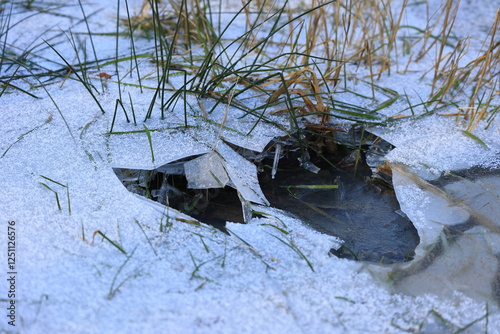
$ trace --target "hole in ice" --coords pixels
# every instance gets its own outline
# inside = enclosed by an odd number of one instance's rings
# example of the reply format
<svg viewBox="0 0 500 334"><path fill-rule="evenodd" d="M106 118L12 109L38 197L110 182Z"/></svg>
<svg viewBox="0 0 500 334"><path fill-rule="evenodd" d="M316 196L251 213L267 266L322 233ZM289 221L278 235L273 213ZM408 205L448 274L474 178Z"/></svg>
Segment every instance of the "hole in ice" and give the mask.
<svg viewBox="0 0 500 334"><path fill-rule="evenodd" d="M390 145L377 138L364 138L361 131L352 131L336 134L337 130L308 128L302 144L307 146L306 150L300 149L301 143L295 138L275 138L261 154L234 146L230 147L256 165L259 171L259 182L263 193L272 206L286 211L298 217L320 232L336 236L346 242L340 249L331 252L338 257L382 263L391 263L411 260L419 240L417 232L410 221L401 211L392 187L390 172L380 169L375 175L369 165L378 166L385 152L377 153ZM245 223L244 207L219 155L212 152L198 157L192 157L171 163L152 171L116 169L115 172L129 190L183 212L205 223L210 224L224 231L225 221Z"/></svg>
<svg viewBox="0 0 500 334"><path fill-rule="evenodd" d="M189 187L189 183L185 174L186 164L190 160L182 160L165 165L155 170L113 169L126 188L130 191L173 208L189 215L196 219L226 232L224 226L227 221L243 223L242 207L236 190L228 185L218 188L205 188L201 189Z"/></svg>

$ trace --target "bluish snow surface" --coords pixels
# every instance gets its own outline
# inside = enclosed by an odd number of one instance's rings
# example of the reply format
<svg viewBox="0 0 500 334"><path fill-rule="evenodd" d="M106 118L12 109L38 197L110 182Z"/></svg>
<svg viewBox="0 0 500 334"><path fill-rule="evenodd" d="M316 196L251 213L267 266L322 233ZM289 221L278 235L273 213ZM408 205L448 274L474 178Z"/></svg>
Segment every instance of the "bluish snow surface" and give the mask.
<svg viewBox="0 0 500 334"><path fill-rule="evenodd" d="M338 247L341 241L313 230L278 210L257 205L257 210L271 213L267 218L254 218L246 225L227 223L233 236L227 236L208 226L196 226L180 221L189 217L128 192L112 171L114 167L151 169L180 158L210 153L216 148L227 165L226 170L244 197L252 202L266 204L258 192L255 168L244 164L224 141L259 151L274 137L284 135L281 130L262 123L247 137L201 121L195 99L189 100L192 129L151 132L155 158L153 162L146 132L108 136L119 88L111 80L98 98L106 113L102 113L81 84L72 80L46 87L65 118L65 122L43 89L33 91L42 98L36 100L24 94L5 94L1 97L0 148L0 186L1 245L7 245L6 223L16 221L16 245L18 318L14 329L5 321L5 290L2 282L0 329L25 333L348 333L398 333L439 327L439 321L430 311L435 311L455 326L464 326L486 314L486 305L458 293L451 299L442 299L434 295L408 296L392 294L387 287L373 279L360 263L327 255L330 249ZM390 129L376 130L397 147L387 158L392 161L416 165L423 164L439 170L497 164L500 146L498 121L488 130L479 129L476 133L489 147L483 147L463 134L452 119L433 116L417 121L402 122ZM38 15L12 30L10 39L25 47L46 28L56 25L46 36L68 29L70 23L61 16ZM113 31L116 1L86 4L86 12L90 13L99 8L106 8L89 20L96 31ZM145 123L149 130L184 125L183 106L180 102L165 120L160 120L156 108L155 117ZM138 89L122 86L125 102L130 92L137 112L143 115L149 106L151 90L141 94ZM138 119L138 127L126 122L120 110L113 131L144 130L143 119ZM246 134L254 123L230 118L226 125ZM96 36L96 47L101 52L114 55L114 47L104 38ZM499 313L488 316L488 333L500 333ZM55 47L71 60L74 54L67 42ZM1 280L5 282L6 247L1 247ZM223 120L226 106L214 111L215 122ZM406 74L404 79L409 91L411 82L419 77ZM294 244L309 261L310 265L295 251L285 243ZM55 60L52 50L37 52ZM126 254L103 238L102 234L120 246ZM76 7L60 9L75 14L80 8ZM71 30L86 31L81 23ZM484 331L485 320L475 326ZM143 64L144 68L153 71L152 65ZM238 22L235 29L245 29ZM57 206L55 191L62 209ZM384 83L390 85L393 76Z"/></svg>

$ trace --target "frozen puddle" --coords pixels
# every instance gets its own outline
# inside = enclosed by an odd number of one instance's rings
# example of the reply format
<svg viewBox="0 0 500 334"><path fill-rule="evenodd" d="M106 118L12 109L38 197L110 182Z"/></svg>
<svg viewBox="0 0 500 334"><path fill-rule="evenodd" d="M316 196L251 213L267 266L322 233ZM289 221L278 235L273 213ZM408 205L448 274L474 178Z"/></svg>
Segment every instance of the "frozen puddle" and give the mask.
<svg viewBox="0 0 500 334"><path fill-rule="evenodd" d="M500 208L498 204L500 199L500 174L498 170L489 170L473 169L443 175L437 178L426 180L414 172L404 166L393 165L394 186L403 210L413 222L420 236L420 243L415 251L415 258L412 262L387 266L368 266L369 270L386 282L397 292L414 295L430 293L451 299L455 290L481 301L492 301L500 305Z"/></svg>
<svg viewBox="0 0 500 334"><path fill-rule="evenodd" d="M185 157L150 170L115 169L115 173L128 189L133 192L185 213L200 221L214 226L224 231L226 221L244 223L252 218L252 203L271 206L285 211L297 217L316 230L343 240L343 245L338 249L332 249L331 253L338 257L387 264L412 260L419 238L412 223L401 210L390 183L372 177L372 171L359 151L344 147L322 155L309 157L309 170L300 166L301 154L297 142L291 139L275 138L263 153L240 152L246 159L221 142L215 151L200 155ZM258 180L249 177L239 177L227 162L237 157L241 160L240 167L245 162L259 169ZM220 153L223 148L233 153L234 158L226 158ZM287 148L276 148L281 145ZM321 159L329 159L328 163ZM274 157L279 156L279 161Z"/></svg>
<svg viewBox="0 0 500 334"><path fill-rule="evenodd" d="M181 211L203 222L209 223L224 231L225 221L246 222L252 217L252 203L271 205L296 215L321 232L336 236L344 240L345 249L331 250L337 256L366 261L366 268L375 276L390 286L394 292L415 295L430 293L452 299L455 290L479 300L500 303L500 215L498 203L500 198L500 173L496 170L473 169L436 176L423 169L415 171L403 165L391 165L394 190L398 199L366 181L367 175L356 178L324 168L316 174L295 169L281 170L274 181L269 175L259 177L260 187L254 170L250 183L245 181L246 177L226 163L236 157L246 164L252 164L225 145L219 145L218 151L188 156L148 171L144 170L114 169L118 176L129 190ZM303 185L337 184L343 189L309 189Z"/></svg>

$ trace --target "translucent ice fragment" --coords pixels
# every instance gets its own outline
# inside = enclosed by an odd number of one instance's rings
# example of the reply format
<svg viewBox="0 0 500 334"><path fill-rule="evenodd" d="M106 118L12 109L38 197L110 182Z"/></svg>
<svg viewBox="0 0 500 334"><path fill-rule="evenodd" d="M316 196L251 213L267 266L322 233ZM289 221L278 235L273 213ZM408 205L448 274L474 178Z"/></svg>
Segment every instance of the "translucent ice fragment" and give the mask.
<svg viewBox="0 0 500 334"><path fill-rule="evenodd" d="M315 165L310 161L310 157L308 152L306 151L303 156L298 159L300 163L301 167L315 174L317 174L320 170L320 168Z"/></svg>
<svg viewBox="0 0 500 334"><path fill-rule="evenodd" d="M228 175L225 170L223 165L222 160L218 154L214 152L210 152L200 157L184 163L184 168L187 180L188 180L188 188L197 189L222 188L228 183L229 179Z"/></svg>
<svg viewBox="0 0 500 334"><path fill-rule="evenodd" d="M223 142L220 142L217 146L217 151L221 157L226 171L230 178L231 182L245 200L254 203L269 205L269 203L262 192L257 177L257 169L255 165L244 158Z"/></svg>
<svg viewBox="0 0 500 334"><path fill-rule="evenodd" d="M157 168L156 171L159 172L170 175L184 175L184 162L175 162L177 163L172 163L166 164Z"/></svg>
<svg viewBox="0 0 500 334"><path fill-rule="evenodd" d="M278 143L276 146L275 153L272 170L272 180L273 178L274 180L277 169L278 163L280 158L281 150L281 144Z"/></svg>

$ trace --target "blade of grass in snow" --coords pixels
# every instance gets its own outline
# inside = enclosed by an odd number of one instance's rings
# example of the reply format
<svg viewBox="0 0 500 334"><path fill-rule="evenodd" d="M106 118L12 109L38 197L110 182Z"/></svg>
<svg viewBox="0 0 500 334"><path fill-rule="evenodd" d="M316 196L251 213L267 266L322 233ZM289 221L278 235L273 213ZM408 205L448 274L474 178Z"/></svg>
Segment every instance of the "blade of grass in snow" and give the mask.
<svg viewBox="0 0 500 334"><path fill-rule="evenodd" d="M473 134L465 130L461 130L463 134L472 139L481 145L487 148L488 148L487 144L479 138Z"/></svg>
<svg viewBox="0 0 500 334"><path fill-rule="evenodd" d="M195 278L204 279L208 280L207 278L197 275L197 273L200 269L200 268L206 264L217 260L223 257L223 255L218 256L214 258L207 260L203 262L197 263L195 258L194 257L191 252L189 252L191 259L195 268L191 274L190 279L191 280Z"/></svg>
<svg viewBox="0 0 500 334"><path fill-rule="evenodd" d="M146 125L144 123L143 126L145 130L149 145L151 154L152 162L154 163L155 160L153 147L151 135L150 131Z"/></svg>
<svg viewBox="0 0 500 334"><path fill-rule="evenodd" d="M131 122L130 121L128 117L128 115L120 99L116 99L115 107L111 125L109 133L113 133L113 130L116 117L117 113L118 105L120 105L125 115L127 123Z"/></svg>
<svg viewBox="0 0 500 334"><path fill-rule="evenodd" d="M42 175L39 175L43 178L47 180L63 187L65 187L67 186L59 182L53 180L49 178Z"/></svg>
<svg viewBox="0 0 500 334"><path fill-rule="evenodd" d="M128 257L126 259L124 262L119 268L113 278L107 298L109 300L111 300L119 289L128 279L132 278L132 276L129 276L125 279L115 288L115 283L117 278L130 259L131 259L135 252L137 248L137 245Z"/></svg>
<svg viewBox="0 0 500 334"><path fill-rule="evenodd" d="M451 48L455 48L455 45L448 40L452 40L450 39L458 40L458 38L451 36L445 40L442 39L444 38L440 35L436 35L431 33L429 35L429 31L420 28L415 26L407 25L402 25L401 24L400 29L409 29L414 30L419 33L426 36L426 38L431 38L436 40L441 43L444 42L446 46L447 46Z"/></svg>
<svg viewBox="0 0 500 334"><path fill-rule="evenodd" d="M86 14L82 5L81 0L78 0L79 5L83 15L83 19L85 23L90 41L94 56L97 68L98 71L101 72L97 55L95 47L93 40L92 33L89 26ZM103 78L100 78L102 92L104 93L104 87Z"/></svg>
<svg viewBox="0 0 500 334"><path fill-rule="evenodd" d="M21 64L16 64L18 65L13 74L9 76L8 80L6 81L0 79L0 83L4 86L1 92L0 93L0 97L2 96L8 87L18 90L34 98L40 98L35 95L23 89L12 84L11 85L11 81L15 79L18 71L21 67ZM2 55L1 60L5 59Z"/></svg>
<svg viewBox="0 0 500 334"><path fill-rule="evenodd" d="M165 110L173 110L177 104L179 97L180 99L182 94L183 96L184 123L185 127L188 127L188 118L187 111L188 113L187 102L187 92L186 88L188 84L187 77L187 71L183 69L174 68L170 68L164 72L165 77L161 80L163 84L168 79L165 75L170 75L170 71L174 71L182 73L183 77L183 85L178 89L174 90L174 92L171 96L166 102L161 104L161 118L163 119L165 118L164 113ZM151 117L152 110L157 94L161 84L160 83L156 89L155 94L151 102L146 118ZM167 89L161 88L163 94Z"/></svg>
<svg viewBox="0 0 500 334"><path fill-rule="evenodd" d="M77 42L75 39L75 35L73 34L71 29L68 30L69 35L66 32L65 34L70 44L74 51L80 72L83 79L88 86L88 87L93 88L97 93L97 90L92 84L88 76L88 67L81 65L88 63L87 59L86 44L79 39L78 40L78 48L77 46ZM80 55L80 48L83 54L83 61L81 60Z"/></svg>
<svg viewBox="0 0 500 334"><path fill-rule="evenodd" d="M120 6L121 0L117 0L117 12L116 29L116 33L115 42L116 40L115 47L115 59L119 59L118 55L119 45L119 24L120 10ZM119 73L118 63L115 63L115 68L117 79L119 97L120 102L122 100L120 72Z"/></svg>
<svg viewBox="0 0 500 334"><path fill-rule="evenodd" d="M52 179L42 175L39 176L45 179L66 189L67 200L68 204L68 213L71 214L71 203L70 199L69 188L67 184L65 185ZM57 204L60 212L61 211L62 211L59 199L58 193L46 184L41 182L40 183L48 189L54 192L56 197Z"/></svg>
<svg viewBox="0 0 500 334"><path fill-rule="evenodd" d="M128 61L130 61L134 59L134 57L137 58L141 59L142 58L150 59L151 58L151 54L149 53L143 53L133 56L127 56L119 58L116 58L116 56L105 61L101 66L103 67L111 65L115 65L117 63Z"/></svg>
<svg viewBox="0 0 500 334"><path fill-rule="evenodd" d="M39 183L46 188L54 193L55 195L58 208L59 211L63 211L62 210L59 199L58 193L45 183L41 182Z"/></svg>
<svg viewBox="0 0 500 334"><path fill-rule="evenodd" d="M47 46L47 42L55 40L65 34L64 30L56 34L51 34L47 39L43 40L42 35L43 36L49 32L55 30L59 26L56 24L48 28L44 31L41 31L25 49L25 53L28 52L34 57L31 58L37 58L41 59L45 62L61 65L52 60L38 55L32 52L35 48L37 52L44 51ZM82 19L73 17L74 23L67 28L68 31L72 29L101 11L101 9L99 9L87 15ZM32 66L33 68L36 67L46 70L48 72L53 72L48 68L37 62L36 66ZM36 13L16 22L13 26L17 25L21 23L28 18L32 16L38 15L40 13ZM62 8L68 5L62 5L57 8ZM54 42L54 46L62 42ZM43 13L47 13L49 12L43 9ZM38 45L34 43L39 42ZM89 33L85 33L86 36ZM54 15L58 15L57 13ZM43 48L40 46L44 46ZM42 40L41 42L38 41Z"/></svg>
<svg viewBox="0 0 500 334"><path fill-rule="evenodd" d="M187 219L176 217L175 220L178 221L192 225L199 226L201 226L200 222L197 221L192 219Z"/></svg>
<svg viewBox="0 0 500 334"><path fill-rule="evenodd" d="M291 248L291 249L299 255L299 257L306 261L306 262L311 270L314 272L316 272L315 271L311 263L308 259L303 253L293 242L293 241L288 242L277 236L273 234L269 233L267 233L271 236L272 236L283 243L284 244Z"/></svg>
<svg viewBox="0 0 500 334"><path fill-rule="evenodd" d="M12 16L14 4L14 2L10 2L10 7L8 11L0 10L0 38L4 37L2 42L1 40L2 47L0 55L0 72L3 68L3 62L6 57L5 58L6 52L7 44L9 32L11 27L10 24Z"/></svg>
<svg viewBox="0 0 500 334"><path fill-rule="evenodd" d="M67 183L65 187L66 189L67 198L68 206L68 213L71 214L71 203L70 198L69 187Z"/></svg>
<svg viewBox="0 0 500 334"><path fill-rule="evenodd" d="M338 187L338 185L290 185L288 186L281 186L279 187L290 189L290 188L303 189L337 189Z"/></svg>
<svg viewBox="0 0 500 334"><path fill-rule="evenodd" d="M93 243L96 235L98 234L101 236L115 247L121 252L126 255L127 255L127 253L122 247L112 240L107 237L104 233L99 230L95 230L93 234L92 241L91 243ZM133 255L133 252L132 253Z"/></svg>
<svg viewBox="0 0 500 334"><path fill-rule="evenodd" d="M356 302L352 300L345 297L339 296L335 296L336 299L339 299L344 300L353 304L356 304Z"/></svg>
<svg viewBox="0 0 500 334"><path fill-rule="evenodd" d="M200 240L202 243L206 252L209 253L210 253L210 250L206 244L204 240L204 237L202 236L200 236Z"/></svg>
<svg viewBox="0 0 500 334"><path fill-rule="evenodd" d="M81 223L82 239L85 243L87 241L85 237L85 231L83 221L82 219Z"/></svg>
<svg viewBox="0 0 500 334"><path fill-rule="evenodd" d="M0 93L0 97L2 96L7 88L11 88L17 90L34 98L36 98L38 99L39 97L25 90L10 83L10 81L8 82L6 82L2 80L0 80L0 84L4 86L3 90Z"/></svg>
<svg viewBox="0 0 500 334"><path fill-rule="evenodd" d="M116 132L108 133L105 134L109 135L123 135L139 133L145 133L148 131L144 130L134 130L130 131ZM154 132L168 130L182 130L186 128L180 124L179 126L175 127L160 128L154 129L150 129L149 132Z"/></svg>
<svg viewBox="0 0 500 334"><path fill-rule="evenodd" d="M262 226L268 226L272 227L276 229L282 233L286 235L290 234L289 233L289 232L273 224L259 224ZM252 213L257 214L264 214L261 212L257 212L253 211Z"/></svg>
<svg viewBox="0 0 500 334"><path fill-rule="evenodd" d="M73 66L69 64L63 56L51 45L47 43L47 44L63 61L67 66L69 70L77 76L78 80L82 83L94 100L100 109L103 115L105 112L103 108L98 100L94 94L92 90L84 80L78 73L74 68Z"/></svg>
<svg viewBox="0 0 500 334"><path fill-rule="evenodd" d="M144 230L144 229L137 219L134 219L136 224L137 224L146 238L147 241L153 251L156 256L158 256L158 255L152 243L151 242L150 238L149 238Z"/></svg>
<svg viewBox="0 0 500 334"><path fill-rule="evenodd" d="M26 136L34 131L38 130L38 129L52 121L52 115L50 115L48 119L43 123L24 133L18 137L18 139L8 146L6 150L4 152L0 157L1 158L3 158L11 148L14 145L19 142L26 137Z"/></svg>
<svg viewBox="0 0 500 334"><path fill-rule="evenodd" d="M139 83L140 90L141 94L143 91L138 61L137 62L137 57L134 40L132 25L130 19L130 15L128 3L128 0L125 0L125 4L127 13L127 17L129 29L130 39L132 48L132 54L131 59L132 57L135 62L135 66ZM136 126L135 118L135 114L134 117L134 123ZM129 96L130 98L130 94L129 92Z"/></svg>
<svg viewBox="0 0 500 334"><path fill-rule="evenodd" d="M128 93L130 104L131 109L134 125L135 126L137 126L136 118L135 113L134 107L132 99L130 92ZM142 91L142 85L141 87L141 93Z"/></svg>
<svg viewBox="0 0 500 334"><path fill-rule="evenodd" d="M263 257L258 250L257 250L247 242L236 234L233 231L226 227L226 229L230 234L235 236L239 242L241 242L243 246L248 249L262 262L263 262L267 269L271 269L275 270L275 268L271 266L265 261L264 261Z"/></svg>
<svg viewBox="0 0 500 334"><path fill-rule="evenodd" d="M488 310L487 310L485 315L482 316L476 319L458 330L453 333L454 334L458 334L466 331L475 324L483 320L488 318ZM486 327L487 329L487 326Z"/></svg>
<svg viewBox="0 0 500 334"><path fill-rule="evenodd" d="M400 96L398 92L392 89L388 88L381 87L374 84L371 86L381 90L391 96L388 100L382 103L377 107L370 112L376 112L389 107L393 104L398 100Z"/></svg>
<svg viewBox="0 0 500 334"><path fill-rule="evenodd" d="M357 262L359 259L356 253L352 252L354 251L352 250L348 247L343 244L342 243L341 248L348 251L353 257ZM392 278L391 280L393 280Z"/></svg>
<svg viewBox="0 0 500 334"><path fill-rule="evenodd" d="M46 93L49 97L52 102L58 111L59 114L63 120L64 123L74 143L76 144L76 140L72 133L71 129L68 124L62 112L50 93L48 91L46 87L44 86L42 86L42 88ZM27 70L31 72L29 69Z"/></svg>

